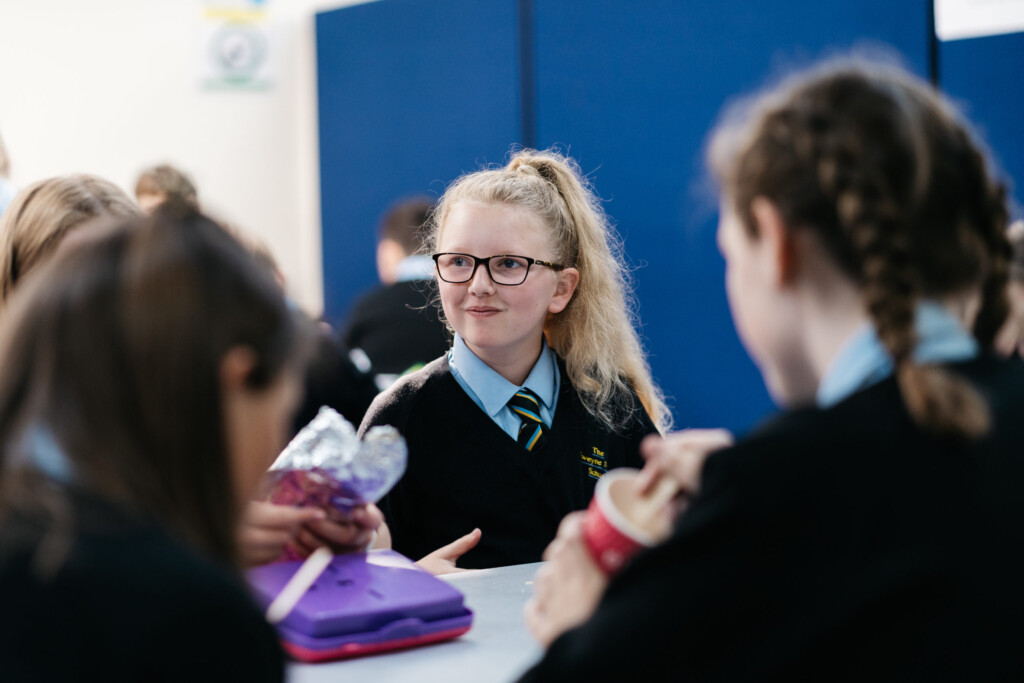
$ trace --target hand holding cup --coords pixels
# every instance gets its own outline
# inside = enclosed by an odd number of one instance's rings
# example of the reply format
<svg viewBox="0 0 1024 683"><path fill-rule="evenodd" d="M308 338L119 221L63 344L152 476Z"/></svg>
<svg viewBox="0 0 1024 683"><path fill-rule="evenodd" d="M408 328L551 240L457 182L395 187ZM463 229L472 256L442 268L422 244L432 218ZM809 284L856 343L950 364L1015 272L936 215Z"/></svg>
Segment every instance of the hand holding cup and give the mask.
<svg viewBox="0 0 1024 683"><path fill-rule="evenodd" d="M665 512L678 490L677 482L664 476L645 491L641 487L640 471L632 468L619 468L608 472L601 478L582 524L583 540L595 564L608 576L617 573L626 562L642 549L656 544L669 535L673 518Z"/></svg>
<svg viewBox="0 0 1024 683"><path fill-rule="evenodd" d="M646 462L639 481L640 490L644 494L649 494L660 480L667 478L674 481L680 493L687 496L693 495L699 490L701 473L707 456L714 451L731 446L734 441L732 434L725 429L691 429L669 434L664 437L653 435L646 437L641 444L640 451Z"/></svg>

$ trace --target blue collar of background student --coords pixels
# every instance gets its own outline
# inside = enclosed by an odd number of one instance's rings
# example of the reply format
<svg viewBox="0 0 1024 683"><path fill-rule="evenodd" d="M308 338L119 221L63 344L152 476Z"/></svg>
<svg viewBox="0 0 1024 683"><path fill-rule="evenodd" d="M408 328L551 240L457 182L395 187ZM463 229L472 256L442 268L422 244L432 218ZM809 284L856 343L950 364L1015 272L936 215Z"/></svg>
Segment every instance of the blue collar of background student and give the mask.
<svg viewBox="0 0 1024 683"><path fill-rule="evenodd" d="M1 215L9 204L10 204L17 192L16 188L12 183L2 176L0 176L0 213Z"/></svg>
<svg viewBox="0 0 1024 683"><path fill-rule="evenodd" d="M509 382L477 357L468 347L460 335L456 334L448 358L453 377L477 405L509 434L515 436L522 421L507 406L508 401L520 387ZM523 385L535 393L541 400L541 418L550 426L556 405L560 384L560 375L556 355L544 341L540 355Z"/></svg>
<svg viewBox="0 0 1024 683"><path fill-rule="evenodd" d="M818 407L826 408L836 404L857 391L884 379L893 373L893 363L871 325L864 325L845 342L819 383L816 399ZM919 339L913 355L917 363L944 363L968 360L978 356L979 350L977 342L964 328L960 321L943 306L932 300L918 303L915 312L915 329Z"/></svg>
<svg viewBox="0 0 1024 683"><path fill-rule="evenodd" d="M64 452L49 428L40 422L33 422L28 427L18 445L12 454L12 462L19 465L27 465L46 475L54 481L63 484L71 484L75 479L75 468Z"/></svg>
<svg viewBox="0 0 1024 683"><path fill-rule="evenodd" d="M406 257L395 266L395 274L396 282L400 282L425 279L430 279L433 275L435 267L434 261L427 255L418 254Z"/></svg>

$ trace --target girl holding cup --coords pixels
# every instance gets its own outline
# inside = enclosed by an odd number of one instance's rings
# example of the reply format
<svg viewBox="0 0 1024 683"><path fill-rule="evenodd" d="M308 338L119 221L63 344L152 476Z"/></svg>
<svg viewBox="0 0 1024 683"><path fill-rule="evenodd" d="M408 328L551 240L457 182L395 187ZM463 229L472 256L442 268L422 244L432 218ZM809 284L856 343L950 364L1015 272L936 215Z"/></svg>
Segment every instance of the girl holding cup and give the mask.
<svg viewBox="0 0 1024 683"><path fill-rule="evenodd" d="M641 464L639 441L668 422L667 411L651 376L630 316L630 297L623 266L608 222L573 161L556 153L523 150L503 168L472 173L455 181L438 203L430 239L442 307L455 336L451 351L378 397L361 426L361 432L376 424L392 424L404 434L409 446L408 472L382 503L395 550L420 558L460 535L467 534L424 562L435 572L449 571L463 551L462 567L486 567L537 561L565 513L586 508L597 480L610 468Z"/></svg>
<svg viewBox="0 0 1024 683"><path fill-rule="evenodd" d="M644 444L649 463L643 486L668 476L691 497L669 540L640 555L610 582L589 556L579 515L567 517L536 581L526 620L549 652L525 680L651 678L672 670L688 680L1004 680L1016 678L1024 664L1019 652L1022 564L1017 551L1024 540L1024 462L1019 410L1024 403L1024 366L988 353L1007 310L1007 212L1002 185L990 178L987 160L952 107L927 84L892 66L844 60L798 76L754 100L714 131L709 162L721 188L720 248L726 260L726 289L739 334L784 413L731 447L727 434L680 435ZM960 326L963 319L975 320L972 333Z"/></svg>

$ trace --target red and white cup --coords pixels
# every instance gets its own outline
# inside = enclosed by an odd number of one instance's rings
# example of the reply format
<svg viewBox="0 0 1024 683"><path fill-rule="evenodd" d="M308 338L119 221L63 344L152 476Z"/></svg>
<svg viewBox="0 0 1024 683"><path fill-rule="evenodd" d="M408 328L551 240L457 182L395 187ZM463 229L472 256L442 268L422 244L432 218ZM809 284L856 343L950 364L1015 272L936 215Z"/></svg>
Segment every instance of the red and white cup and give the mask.
<svg viewBox="0 0 1024 683"><path fill-rule="evenodd" d="M596 485L595 492L583 521L582 533L584 542L593 560L604 573L610 576L618 572L625 563L641 550L656 545L658 538L650 531L642 528L628 517L622 510L623 503L637 496L635 480L641 471L631 468L618 468L605 473Z"/></svg>

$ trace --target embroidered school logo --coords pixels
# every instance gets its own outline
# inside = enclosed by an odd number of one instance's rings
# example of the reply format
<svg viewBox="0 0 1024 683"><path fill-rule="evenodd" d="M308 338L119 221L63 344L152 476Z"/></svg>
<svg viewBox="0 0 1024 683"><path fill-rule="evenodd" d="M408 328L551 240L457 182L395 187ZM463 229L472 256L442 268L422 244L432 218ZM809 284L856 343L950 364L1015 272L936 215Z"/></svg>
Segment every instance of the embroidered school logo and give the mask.
<svg viewBox="0 0 1024 683"><path fill-rule="evenodd" d="M607 461L605 457L605 453L596 447L592 447L592 453L581 452L580 457L587 476L597 480L603 476L607 470Z"/></svg>

